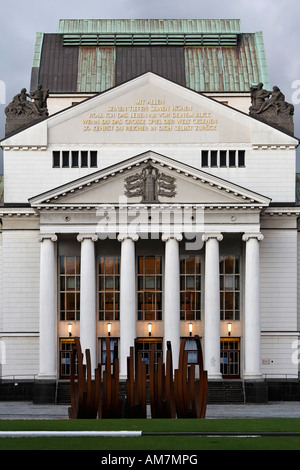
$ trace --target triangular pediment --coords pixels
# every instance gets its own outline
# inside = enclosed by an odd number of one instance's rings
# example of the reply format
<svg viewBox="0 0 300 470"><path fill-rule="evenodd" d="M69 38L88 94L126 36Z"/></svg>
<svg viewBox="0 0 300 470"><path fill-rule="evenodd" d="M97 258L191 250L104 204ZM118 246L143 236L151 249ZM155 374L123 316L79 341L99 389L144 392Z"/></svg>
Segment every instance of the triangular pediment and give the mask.
<svg viewBox="0 0 300 470"><path fill-rule="evenodd" d="M249 205L267 206L271 202L268 198L224 180L154 152L149 151L142 154L59 187L30 199L30 204L34 207L97 207L104 204L121 205L125 203L130 204L170 204L174 205L195 204L206 206L242 206Z"/></svg>
<svg viewBox="0 0 300 470"><path fill-rule="evenodd" d="M154 144L209 144L239 143L257 145L298 145L298 140L244 113L197 92L172 82L155 74L150 72L79 103L52 116L40 123L32 126L2 141L2 146L23 146L37 145L46 147L50 145L67 145L144 144L149 148Z"/></svg>

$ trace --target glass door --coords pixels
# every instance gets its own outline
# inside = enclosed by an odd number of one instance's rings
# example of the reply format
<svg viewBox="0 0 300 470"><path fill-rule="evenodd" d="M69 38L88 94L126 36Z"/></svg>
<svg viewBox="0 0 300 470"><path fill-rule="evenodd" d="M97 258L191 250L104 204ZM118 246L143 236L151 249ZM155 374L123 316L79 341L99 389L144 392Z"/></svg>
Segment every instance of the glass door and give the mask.
<svg viewBox="0 0 300 470"><path fill-rule="evenodd" d="M240 342L239 338L221 338L221 371L223 379L234 379L240 377Z"/></svg>
<svg viewBox="0 0 300 470"><path fill-rule="evenodd" d="M61 338L60 341L60 379L70 379L71 371L71 355L73 344L75 344L75 342L73 338ZM78 373L78 363L76 355L75 357L75 375L79 374Z"/></svg>
<svg viewBox="0 0 300 470"><path fill-rule="evenodd" d="M155 347L155 366L157 366L159 356L160 357L162 357L163 352L162 347L162 339L158 338L138 338L136 342L136 352L135 350L136 355L141 354L142 358L142 359L146 364L146 371L147 377L149 377L150 369L150 359L151 347L154 343Z"/></svg>

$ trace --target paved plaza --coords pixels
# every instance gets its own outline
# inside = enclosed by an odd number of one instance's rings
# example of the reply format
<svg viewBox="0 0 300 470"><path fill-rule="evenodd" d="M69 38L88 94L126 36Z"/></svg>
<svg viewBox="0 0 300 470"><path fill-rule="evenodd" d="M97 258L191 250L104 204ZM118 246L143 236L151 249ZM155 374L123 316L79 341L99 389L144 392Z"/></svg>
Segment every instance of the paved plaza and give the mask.
<svg viewBox="0 0 300 470"><path fill-rule="evenodd" d="M206 418L218 419L231 418L300 418L300 401L298 402L270 402L267 404L232 404L208 405L207 408ZM68 419L68 405L56 405L46 404L38 405L31 402L0 402L0 419Z"/></svg>

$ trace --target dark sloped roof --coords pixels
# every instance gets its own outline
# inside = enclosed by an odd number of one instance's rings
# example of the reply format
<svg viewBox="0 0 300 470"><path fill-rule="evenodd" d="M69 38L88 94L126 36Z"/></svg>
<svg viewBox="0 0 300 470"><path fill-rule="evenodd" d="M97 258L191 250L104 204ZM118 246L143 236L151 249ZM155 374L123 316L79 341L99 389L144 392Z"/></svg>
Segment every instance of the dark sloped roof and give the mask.
<svg viewBox="0 0 300 470"><path fill-rule="evenodd" d="M47 34L41 33L37 34L32 75L31 90L40 83L51 92L92 93L101 92L150 71L199 92L248 92L253 83L263 82L266 88L270 87L265 57L262 33L241 34L238 20L61 20L59 33Z"/></svg>

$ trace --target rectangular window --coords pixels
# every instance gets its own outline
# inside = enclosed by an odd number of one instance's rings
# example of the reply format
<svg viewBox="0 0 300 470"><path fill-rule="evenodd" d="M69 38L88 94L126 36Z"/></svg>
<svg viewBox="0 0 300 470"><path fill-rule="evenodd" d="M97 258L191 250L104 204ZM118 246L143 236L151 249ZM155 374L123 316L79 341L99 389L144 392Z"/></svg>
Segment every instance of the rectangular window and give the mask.
<svg viewBox="0 0 300 470"><path fill-rule="evenodd" d="M138 320L142 320L146 321L153 320L162 320L162 257L154 255L152 256L139 256L138 259L138 314Z"/></svg>
<svg viewBox="0 0 300 470"><path fill-rule="evenodd" d="M62 165L65 169L65 167L69 167L70 163L69 162L69 151L63 151L62 154Z"/></svg>
<svg viewBox="0 0 300 470"><path fill-rule="evenodd" d="M227 165L227 151L220 151L220 167L226 167Z"/></svg>
<svg viewBox="0 0 300 470"><path fill-rule="evenodd" d="M53 154L53 168L59 168L60 166L60 152L58 151L54 151Z"/></svg>
<svg viewBox="0 0 300 470"><path fill-rule="evenodd" d="M243 150L239 150L238 153L238 166L241 167L245 166L245 151Z"/></svg>
<svg viewBox="0 0 300 470"><path fill-rule="evenodd" d="M210 166L213 167L217 167L218 165L217 156L218 158L218 152L216 151L211 151L211 159Z"/></svg>
<svg viewBox="0 0 300 470"><path fill-rule="evenodd" d="M240 261L238 256L227 256L220 259L220 312L221 320L240 320Z"/></svg>
<svg viewBox="0 0 300 470"><path fill-rule="evenodd" d="M236 152L234 150L230 150L229 153L229 167L235 167L236 165Z"/></svg>
<svg viewBox="0 0 300 470"><path fill-rule="evenodd" d="M207 167L208 165L208 151L204 150L202 150L201 157L201 166L203 167Z"/></svg>
<svg viewBox="0 0 300 470"><path fill-rule="evenodd" d="M78 156L79 152L77 151L72 151L71 156L72 154L72 167L75 168L73 167L78 167L79 165L79 154Z"/></svg>
<svg viewBox="0 0 300 470"><path fill-rule="evenodd" d="M181 305L180 320L201 320L201 261L200 256L195 256L185 255L180 257L180 303Z"/></svg>
<svg viewBox="0 0 300 470"><path fill-rule="evenodd" d="M75 321L80 319L80 256L60 256L60 273L59 277L60 287L60 321Z"/></svg>
<svg viewBox="0 0 300 470"><path fill-rule="evenodd" d="M97 151L91 151L90 154L90 166L93 167L97 167Z"/></svg>
<svg viewBox="0 0 300 470"><path fill-rule="evenodd" d="M120 261L118 256L100 256L98 264L99 290L99 321L108 321L119 320L120 307L119 303L120 289Z"/></svg>
<svg viewBox="0 0 300 470"><path fill-rule="evenodd" d="M81 165L82 169L84 167L88 167L88 152L86 151L81 151Z"/></svg>

